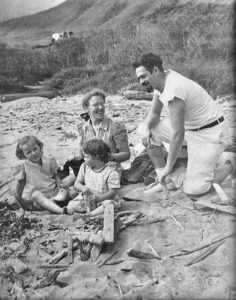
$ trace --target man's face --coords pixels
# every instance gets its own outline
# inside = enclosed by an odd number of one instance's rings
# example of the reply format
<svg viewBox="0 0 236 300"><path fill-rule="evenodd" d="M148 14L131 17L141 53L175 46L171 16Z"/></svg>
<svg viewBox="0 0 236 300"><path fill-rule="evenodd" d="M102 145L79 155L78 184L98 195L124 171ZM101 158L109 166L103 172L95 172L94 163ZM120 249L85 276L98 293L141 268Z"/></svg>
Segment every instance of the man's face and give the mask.
<svg viewBox="0 0 236 300"><path fill-rule="evenodd" d="M157 79L153 71L151 74L144 66L138 66L140 67L136 68L136 75L141 85L145 87L147 92L152 92L156 85L156 81Z"/></svg>

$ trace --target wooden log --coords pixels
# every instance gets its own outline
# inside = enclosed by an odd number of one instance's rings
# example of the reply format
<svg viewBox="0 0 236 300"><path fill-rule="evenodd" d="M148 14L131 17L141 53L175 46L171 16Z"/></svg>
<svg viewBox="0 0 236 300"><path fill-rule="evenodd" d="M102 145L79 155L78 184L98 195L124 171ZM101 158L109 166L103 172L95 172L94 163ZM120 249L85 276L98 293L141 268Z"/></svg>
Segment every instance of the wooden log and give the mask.
<svg viewBox="0 0 236 300"><path fill-rule="evenodd" d="M236 215L236 211L235 208L231 207L223 207L220 205L215 204L206 202L202 200L198 200L194 198L190 198L196 201L195 204L199 204L206 207L216 210L229 214Z"/></svg>
<svg viewBox="0 0 236 300"><path fill-rule="evenodd" d="M138 258L143 259L156 259L160 260L162 258L155 256L157 255L155 255L141 251L135 249L131 249L127 251L127 252L129 256Z"/></svg>
<svg viewBox="0 0 236 300"><path fill-rule="evenodd" d="M95 244L99 246L103 245L104 241L103 233L102 235L100 232L100 231L96 234L89 232L74 232L70 233L74 241L79 240L81 242L85 241L90 243Z"/></svg>
<svg viewBox="0 0 236 300"><path fill-rule="evenodd" d="M114 241L114 203L108 200L106 201L104 201L104 225L103 230L104 242L107 243L113 243Z"/></svg>
<svg viewBox="0 0 236 300"><path fill-rule="evenodd" d="M93 244L93 248L92 248L90 257L91 261L93 261L97 260L99 256L103 246L104 242L103 231L101 230L99 231L98 232L96 238L96 243Z"/></svg>
<svg viewBox="0 0 236 300"><path fill-rule="evenodd" d="M27 90L32 92L34 91L38 92L36 91L51 91L51 88L47 86L43 86L39 85L41 86L36 86L24 85L24 88Z"/></svg>
<svg viewBox="0 0 236 300"><path fill-rule="evenodd" d="M209 242L207 242L200 246L196 247L192 249L185 249L181 250L182 252L170 255L169 257L171 258L179 256L187 255L200 250L208 247L214 244L224 240L227 238L228 238L236 234L236 232L234 232L229 234L228 234L225 236L218 238L214 240L212 240Z"/></svg>
<svg viewBox="0 0 236 300"><path fill-rule="evenodd" d="M55 264L67 255L68 251L68 248L66 248L64 249L53 257L49 262L49 264ZM78 248L79 244L80 243L76 242L73 245L73 250L76 250Z"/></svg>
<svg viewBox="0 0 236 300"><path fill-rule="evenodd" d="M118 249L115 249L112 253L107 256L103 261L98 264L99 269L101 267L110 259L116 254L118 253Z"/></svg>
<svg viewBox="0 0 236 300"><path fill-rule="evenodd" d="M190 261L190 262L186 264L186 266L190 266L195 263L202 261L204 259L212 253L220 246L225 242L223 241L221 241L217 243L208 247L208 249L199 255L195 257L194 258L194 259Z"/></svg>
<svg viewBox="0 0 236 300"><path fill-rule="evenodd" d="M222 202L225 203L229 202L231 200L226 194L218 183L213 183L213 186L219 197Z"/></svg>
<svg viewBox="0 0 236 300"><path fill-rule="evenodd" d="M73 242L71 234L68 234L68 249L67 258L68 264L74 263L73 262Z"/></svg>
<svg viewBox="0 0 236 300"><path fill-rule="evenodd" d="M56 96L54 91L42 91L40 92L28 93L10 94L6 94L0 95L0 101L3 102L8 102L16 100L23 98L34 97L42 97L46 98L51 99Z"/></svg>

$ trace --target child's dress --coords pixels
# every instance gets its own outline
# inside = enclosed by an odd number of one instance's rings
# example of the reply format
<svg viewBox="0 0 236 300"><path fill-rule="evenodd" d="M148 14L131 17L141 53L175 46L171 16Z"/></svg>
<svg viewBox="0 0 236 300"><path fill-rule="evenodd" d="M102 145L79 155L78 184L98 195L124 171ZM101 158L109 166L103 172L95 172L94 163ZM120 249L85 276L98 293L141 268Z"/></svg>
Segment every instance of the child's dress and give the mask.
<svg viewBox="0 0 236 300"><path fill-rule="evenodd" d="M57 168L57 164L55 158L49 158L42 156L42 165L32 163L28 160L22 160L18 161L16 165L12 167L13 175L15 179L20 180L26 179L26 183L23 191L22 198L26 204L33 204L32 197L33 192L38 191L48 198L54 197L58 192L58 188L55 179L53 178L56 172Z"/></svg>
<svg viewBox="0 0 236 300"><path fill-rule="evenodd" d="M78 181L85 184L89 191L95 195L101 195L107 192L111 189L116 189L120 188L120 177L115 167L112 167L109 163L104 165L100 170L95 171L84 163L83 163L79 171L76 181ZM83 204L82 206L83 201L77 201L77 206L72 199L68 205L69 207L73 205L73 210L77 212L83 211L84 209ZM108 199L115 201L115 207L120 207L120 199L117 194L114 199ZM96 204L98 206L102 204L102 201Z"/></svg>

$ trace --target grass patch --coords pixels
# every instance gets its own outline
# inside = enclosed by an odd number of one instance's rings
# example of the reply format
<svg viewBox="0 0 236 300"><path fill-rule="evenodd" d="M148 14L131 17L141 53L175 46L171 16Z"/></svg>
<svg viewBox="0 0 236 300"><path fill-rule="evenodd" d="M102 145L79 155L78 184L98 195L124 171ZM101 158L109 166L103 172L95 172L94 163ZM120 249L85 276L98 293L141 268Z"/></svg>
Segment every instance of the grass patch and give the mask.
<svg viewBox="0 0 236 300"><path fill-rule="evenodd" d="M44 84L67 95L84 92L95 87L100 87L109 93L114 94L125 86L136 82L135 73L131 66L133 61L146 52L158 53L163 59L165 68L171 68L196 81L215 97L219 95L232 94L234 89L233 63L234 65L234 39L233 22L224 14L213 14L210 8L205 7L203 13L197 15L193 13L185 18L155 18L155 13L151 18L153 22L143 22L138 25L128 25L119 27L115 30L111 29L90 33L86 38L72 38L45 49L33 49L26 47L14 49L1 48L0 62L2 67L0 71L0 89L5 91L21 89L26 84L34 84L44 79ZM117 5L109 14L108 19L125 7Z"/></svg>

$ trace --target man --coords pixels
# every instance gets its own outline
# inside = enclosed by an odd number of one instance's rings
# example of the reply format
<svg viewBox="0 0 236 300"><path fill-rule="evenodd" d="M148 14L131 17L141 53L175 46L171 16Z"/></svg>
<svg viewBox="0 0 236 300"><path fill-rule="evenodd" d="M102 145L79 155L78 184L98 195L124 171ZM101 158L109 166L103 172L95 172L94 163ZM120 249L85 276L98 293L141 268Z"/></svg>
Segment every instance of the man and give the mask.
<svg viewBox="0 0 236 300"><path fill-rule="evenodd" d="M149 53L142 56L140 60L132 64L136 71L136 75L141 84L146 87L148 93L154 89L154 92L151 109L144 123L141 134L142 141L155 167L159 183L153 190L158 192L162 190L164 184L170 189L174 189L174 184L170 178L170 174L183 145L187 143L188 155L188 162L186 175L186 179L184 183L184 192L188 194L197 195L206 193L211 187L212 182L222 182L233 170L233 165L229 160L220 168L216 168L217 161L227 146L228 140L227 129L225 125L224 118L217 105L208 93L197 83L171 70L164 71L162 61L160 56ZM170 142L169 153L165 164L163 149L161 146L162 142ZM167 106L170 114L170 119L161 120L160 118L163 105Z"/></svg>

